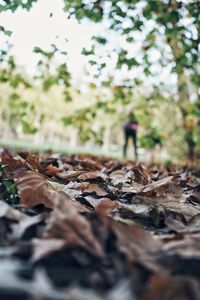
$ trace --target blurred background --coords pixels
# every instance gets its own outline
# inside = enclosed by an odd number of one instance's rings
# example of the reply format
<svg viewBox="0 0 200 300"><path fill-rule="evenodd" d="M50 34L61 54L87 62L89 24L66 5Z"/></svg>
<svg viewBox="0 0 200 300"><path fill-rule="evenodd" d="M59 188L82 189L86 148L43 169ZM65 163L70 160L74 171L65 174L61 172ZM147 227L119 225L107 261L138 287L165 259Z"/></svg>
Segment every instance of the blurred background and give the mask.
<svg viewBox="0 0 200 300"><path fill-rule="evenodd" d="M146 0L91 0L0 0L0 144L19 148L42 151L50 149L61 152L89 152L95 154L105 154L121 158L124 140L123 131L123 124L127 122L129 114L134 112L138 122L138 147L139 159L144 160L154 159L165 161L177 161L182 162L188 159L199 159L200 145L200 1L162 0L158 1ZM128 157L133 158L133 149L130 141Z"/></svg>

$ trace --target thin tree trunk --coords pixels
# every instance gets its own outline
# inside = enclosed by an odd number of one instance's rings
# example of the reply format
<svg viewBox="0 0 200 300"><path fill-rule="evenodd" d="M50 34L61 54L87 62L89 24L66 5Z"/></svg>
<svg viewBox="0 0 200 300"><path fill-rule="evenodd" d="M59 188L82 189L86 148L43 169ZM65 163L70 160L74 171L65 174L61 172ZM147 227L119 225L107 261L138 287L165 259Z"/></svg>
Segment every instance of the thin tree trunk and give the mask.
<svg viewBox="0 0 200 300"><path fill-rule="evenodd" d="M177 85L179 101L179 106L182 116L183 123L183 127L185 132L185 136L184 137L187 148L187 155L189 159L193 159L194 157L195 143L193 133L193 129L188 122L188 112L189 98L189 94L186 75L185 76L184 68L179 63L179 57L181 50L178 44L174 41L170 40L169 42L176 65L177 71Z"/></svg>
<svg viewBox="0 0 200 300"><path fill-rule="evenodd" d="M177 73L178 77L178 86L179 102L179 106L182 114L184 131L185 131L185 140L187 148L187 155L189 159L193 159L194 157L195 143L193 135L193 128L190 123L189 125L188 118L188 111L189 99L189 95L188 88L185 75L184 72L184 70L181 70L181 72Z"/></svg>

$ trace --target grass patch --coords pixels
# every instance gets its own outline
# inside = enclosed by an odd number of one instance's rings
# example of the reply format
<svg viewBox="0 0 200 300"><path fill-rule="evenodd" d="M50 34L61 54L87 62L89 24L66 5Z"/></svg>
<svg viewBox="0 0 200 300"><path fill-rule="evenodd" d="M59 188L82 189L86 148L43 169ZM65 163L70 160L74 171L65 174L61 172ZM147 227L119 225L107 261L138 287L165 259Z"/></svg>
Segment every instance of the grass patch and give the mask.
<svg viewBox="0 0 200 300"><path fill-rule="evenodd" d="M69 146L67 143L57 144L50 143L40 144L36 144L31 141L27 140L9 139L3 139L1 140L0 141L0 146L6 148L8 148L16 150L35 151L40 153L44 153L50 151L55 152L61 154L83 153L88 153L94 155L103 155L112 157L121 158L121 152L119 151L111 151L105 152L100 149L96 148L78 147L74 148Z"/></svg>

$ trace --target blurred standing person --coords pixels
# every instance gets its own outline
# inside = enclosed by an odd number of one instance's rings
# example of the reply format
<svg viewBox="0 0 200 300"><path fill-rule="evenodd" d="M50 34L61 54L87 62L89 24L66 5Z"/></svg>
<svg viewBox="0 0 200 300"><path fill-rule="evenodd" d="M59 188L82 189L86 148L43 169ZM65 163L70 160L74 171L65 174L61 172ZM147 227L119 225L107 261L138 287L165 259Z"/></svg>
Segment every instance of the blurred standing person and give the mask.
<svg viewBox="0 0 200 300"><path fill-rule="evenodd" d="M123 149L123 153L124 159L127 155L127 148L129 139L132 139L134 150L136 162L138 158L137 147L137 136L138 126L138 122L136 118L134 113L130 113L129 116L129 121L126 123L125 123L123 127L124 131L124 138L125 140Z"/></svg>

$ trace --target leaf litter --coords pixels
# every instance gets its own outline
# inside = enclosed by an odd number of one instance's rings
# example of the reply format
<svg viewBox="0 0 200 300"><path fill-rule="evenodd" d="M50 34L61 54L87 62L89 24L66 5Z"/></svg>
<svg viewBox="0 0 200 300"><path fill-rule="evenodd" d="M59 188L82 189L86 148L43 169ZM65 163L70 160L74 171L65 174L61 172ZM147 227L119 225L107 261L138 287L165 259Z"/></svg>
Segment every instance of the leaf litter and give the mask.
<svg viewBox="0 0 200 300"><path fill-rule="evenodd" d="M166 167L158 165L145 166L128 161L123 161L102 157L96 157L84 154L80 155L56 156L48 154L39 155L27 153L11 153L5 151L1 153L0 170L0 299L29 299L118 300L177 300L200 299L200 186L199 169L192 167Z"/></svg>

